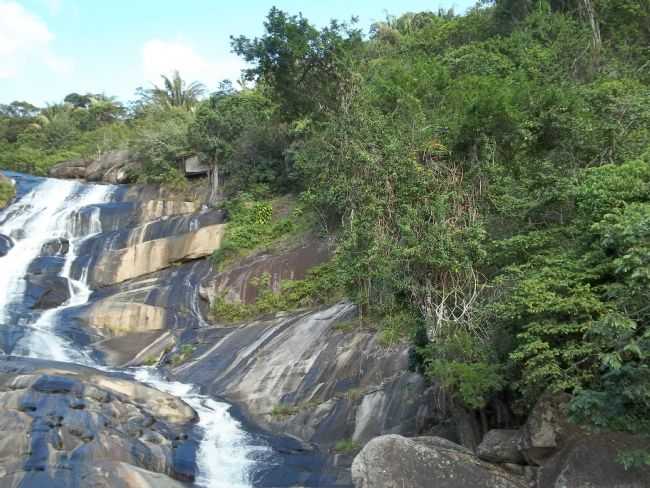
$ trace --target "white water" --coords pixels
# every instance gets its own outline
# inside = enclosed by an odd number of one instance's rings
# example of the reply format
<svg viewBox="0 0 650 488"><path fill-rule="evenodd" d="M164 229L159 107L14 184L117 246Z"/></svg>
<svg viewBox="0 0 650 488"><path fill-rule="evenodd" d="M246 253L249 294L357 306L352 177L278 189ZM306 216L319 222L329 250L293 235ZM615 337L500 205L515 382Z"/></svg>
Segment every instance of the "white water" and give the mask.
<svg viewBox="0 0 650 488"><path fill-rule="evenodd" d="M138 368L135 372L135 379L182 399L192 407L199 415L199 426L202 430L203 436L197 455L197 462L199 474L196 480L196 485L208 488L247 488L251 487L248 474L253 464L251 459L252 449L247 443L247 438L239 423L229 413L228 405L197 393L192 385L164 380L151 368Z"/></svg>
<svg viewBox="0 0 650 488"><path fill-rule="evenodd" d="M78 281L71 277L72 266L76 259L83 241L102 231L98 207L92 208L90 227L85 231L77 226L79 210L110 201L114 187L103 185L82 185L76 182L47 179L4 212L8 217L0 227L0 233L11 236L16 243L5 257L0 258L0 323L8 322L11 305L23 300L25 289L24 277L31 262L39 256L43 245L58 236L70 240L70 246L60 275L68 279L71 298L60 307L43 312L34 323L25 325L29 329L13 350L15 354L92 366L107 371L111 370L98 364L85 352L57 334L56 328L58 317L63 310L87 303L93 291L87 285L88 268L84 268ZM131 371L135 379L182 399L195 409L199 416L198 426L203 434L197 454L198 474L195 485L206 488L251 488L249 477L253 448L247 445L247 436L240 424L229 413L229 406L197 393L195 386L163 380L153 368L137 368Z"/></svg>

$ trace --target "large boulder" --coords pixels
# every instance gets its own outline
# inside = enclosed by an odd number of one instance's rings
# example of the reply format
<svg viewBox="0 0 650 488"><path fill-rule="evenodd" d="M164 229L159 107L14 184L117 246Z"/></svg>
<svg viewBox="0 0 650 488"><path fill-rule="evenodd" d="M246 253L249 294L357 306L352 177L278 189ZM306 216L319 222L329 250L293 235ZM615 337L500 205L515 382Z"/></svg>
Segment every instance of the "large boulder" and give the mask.
<svg viewBox="0 0 650 488"><path fill-rule="evenodd" d="M127 183L131 177L131 173L135 171L140 164L129 150L124 149L120 150L109 151L100 155L87 166L85 178L89 181L101 181L114 184Z"/></svg>
<svg viewBox="0 0 650 488"><path fill-rule="evenodd" d="M627 468L619 461L619 457L626 452L650 451L650 440L628 434L607 432L586 435L569 442L553 456L545 461L539 472L538 488L650 488L650 466L636 467Z"/></svg>
<svg viewBox="0 0 650 488"><path fill-rule="evenodd" d="M67 278L58 276L46 275L29 275L26 279L26 291L25 293L27 301L31 304L31 308L42 310L55 308L66 302L70 297L70 292Z"/></svg>
<svg viewBox="0 0 650 488"><path fill-rule="evenodd" d="M496 463L524 464L525 460L519 449L520 431L515 429L494 429L487 432L477 449L477 454L479 458L485 461Z"/></svg>
<svg viewBox="0 0 650 488"><path fill-rule="evenodd" d="M48 174L50 177L67 179L84 179L86 176L86 169L90 161L83 159L74 159L60 162L50 168Z"/></svg>
<svg viewBox="0 0 650 488"><path fill-rule="evenodd" d="M45 486L56 488L83 486L138 488L154 487L181 488L173 478L188 479L175 465L175 453L183 444L182 440L197 418L195 412L181 400L149 387L121 378L114 378L93 369L47 361L19 358L0 359L0 427L3 433L0 443L0 486L33 488Z"/></svg>
<svg viewBox="0 0 650 488"><path fill-rule="evenodd" d="M113 184L126 183L131 179L133 173L136 172L140 164L135 157L132 152L125 149L115 150L105 152L94 159L76 159L63 161L53 166L49 171L49 176L57 178L76 179L85 179L89 181L100 181Z"/></svg>
<svg viewBox="0 0 650 488"><path fill-rule="evenodd" d="M522 479L496 466L479 460L470 450L439 437L429 437L407 438L396 435L388 435L375 438L368 443L355 458L352 465L352 477L356 488L527 488L527 483Z"/></svg>
<svg viewBox="0 0 650 488"><path fill-rule="evenodd" d="M191 232L138 242L129 245L120 249L109 250L101 254L89 274L89 280L94 286L99 287L115 284L164 269L176 263L198 259L208 256L220 247L225 227L222 223L203 227Z"/></svg>
<svg viewBox="0 0 650 488"><path fill-rule="evenodd" d="M529 465L541 465L548 458L554 454L571 439L584 435L582 428L570 422L567 415L569 403L571 399L570 395L563 393L548 393L543 395L535 405L521 431L517 444L518 449Z"/></svg>

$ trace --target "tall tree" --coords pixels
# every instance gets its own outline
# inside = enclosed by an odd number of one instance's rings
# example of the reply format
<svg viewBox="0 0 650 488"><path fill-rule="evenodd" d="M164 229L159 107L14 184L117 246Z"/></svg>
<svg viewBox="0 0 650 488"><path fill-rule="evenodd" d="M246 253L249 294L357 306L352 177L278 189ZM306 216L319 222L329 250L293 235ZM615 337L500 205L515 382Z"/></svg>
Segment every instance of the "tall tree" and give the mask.
<svg viewBox="0 0 650 488"><path fill-rule="evenodd" d="M161 75L163 82L162 86L155 85L153 88L144 92L150 101L161 106L168 107L178 107L187 109L191 109L196 105L200 98L206 91L204 85L196 81L189 83L182 79L178 71L174 71L172 76Z"/></svg>

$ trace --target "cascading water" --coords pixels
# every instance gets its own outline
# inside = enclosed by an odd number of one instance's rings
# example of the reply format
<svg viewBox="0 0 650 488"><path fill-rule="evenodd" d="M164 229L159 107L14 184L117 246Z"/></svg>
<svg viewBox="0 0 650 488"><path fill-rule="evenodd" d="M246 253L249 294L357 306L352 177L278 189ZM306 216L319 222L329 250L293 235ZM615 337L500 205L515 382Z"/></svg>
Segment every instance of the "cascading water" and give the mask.
<svg viewBox="0 0 650 488"><path fill-rule="evenodd" d="M63 310L87 303L92 293L86 282L88 269L86 264L78 277L73 278L73 268L83 241L102 232L100 205L110 201L116 187L105 185L87 185L76 182L45 179L0 215L0 233L12 237L16 244L0 260L0 325L6 326L10 323L20 323L24 328L24 335L11 350L14 354L81 364L107 370L88 354L57 333L58 320ZM197 455L197 485L208 488L246 488L251 486L248 474L252 465L253 448L247 445L247 436L239 424L228 412L230 406L196 393L194 386L162 379L153 368L138 368L127 371L137 380L181 398L194 408L199 415L198 428L203 432ZM43 245L55 238L69 239L69 248L60 275L68 280L71 297L60 307L46 311L35 317L21 306L26 289L25 278L31 263L40 256Z"/></svg>

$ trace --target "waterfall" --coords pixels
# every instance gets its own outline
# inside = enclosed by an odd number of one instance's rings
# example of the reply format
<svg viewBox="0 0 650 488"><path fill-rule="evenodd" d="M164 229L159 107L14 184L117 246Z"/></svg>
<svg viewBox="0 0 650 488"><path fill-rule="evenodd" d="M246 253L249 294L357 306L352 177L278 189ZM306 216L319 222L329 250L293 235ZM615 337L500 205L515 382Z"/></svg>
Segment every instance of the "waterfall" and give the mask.
<svg viewBox="0 0 650 488"><path fill-rule="evenodd" d="M0 324L4 327L16 323L24 327L24 334L12 350L14 354L81 364L110 372L109 368L95 362L87 352L60 335L57 329L62 310L83 305L89 301L92 291L87 285L88 263L84 266L76 280L72 275L73 264L80 258L80 250L84 241L102 232L101 205L110 201L116 187L50 179L44 180L0 214L0 234L11 236L15 244L4 257L0 257ZM251 486L248 474L253 463L251 459L255 448L247 445L247 435L240 425L229 413L229 406L198 393L193 385L163 380L155 369L142 367L121 372L133 375L134 379L181 398L199 413L198 427L202 435L197 454L197 486L208 488L246 488ZM41 255L43 245L55 238L68 238L69 247L60 275L68 280L70 298L65 304L37 315L27 312L22 303L25 299L25 277L31 263Z"/></svg>

